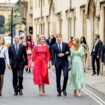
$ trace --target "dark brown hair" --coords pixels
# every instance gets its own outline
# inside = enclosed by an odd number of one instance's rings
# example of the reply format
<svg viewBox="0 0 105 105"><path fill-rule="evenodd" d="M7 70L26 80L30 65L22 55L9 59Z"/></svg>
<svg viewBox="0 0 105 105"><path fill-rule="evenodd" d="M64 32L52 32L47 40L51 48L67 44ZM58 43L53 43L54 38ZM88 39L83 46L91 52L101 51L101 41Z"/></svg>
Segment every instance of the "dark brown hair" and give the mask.
<svg viewBox="0 0 105 105"><path fill-rule="evenodd" d="M96 36L99 40L100 39L100 35L98 34L96 34Z"/></svg>

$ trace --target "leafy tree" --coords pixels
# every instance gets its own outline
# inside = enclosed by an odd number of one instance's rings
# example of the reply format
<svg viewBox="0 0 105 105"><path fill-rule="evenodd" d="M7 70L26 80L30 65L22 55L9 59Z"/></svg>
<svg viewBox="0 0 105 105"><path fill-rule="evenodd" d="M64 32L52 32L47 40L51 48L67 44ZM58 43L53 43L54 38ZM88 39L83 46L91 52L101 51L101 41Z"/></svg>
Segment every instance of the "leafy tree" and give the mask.
<svg viewBox="0 0 105 105"><path fill-rule="evenodd" d="M13 10L13 24L12 22L13 29L13 33L15 33L15 28L14 28L16 24L21 22L20 16L19 16L21 12L21 9L20 0L18 0L16 4L14 5ZM11 17L12 19L11 15L10 15L6 24L5 28L5 32L10 32L11 28ZM11 10L12 10L12 9L11 8Z"/></svg>

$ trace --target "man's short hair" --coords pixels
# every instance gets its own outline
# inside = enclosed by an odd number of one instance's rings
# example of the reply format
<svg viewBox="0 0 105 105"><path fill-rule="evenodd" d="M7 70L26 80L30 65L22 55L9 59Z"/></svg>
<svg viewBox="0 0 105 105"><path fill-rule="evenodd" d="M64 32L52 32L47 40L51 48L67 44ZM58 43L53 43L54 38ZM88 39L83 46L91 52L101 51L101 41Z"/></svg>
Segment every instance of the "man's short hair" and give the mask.
<svg viewBox="0 0 105 105"><path fill-rule="evenodd" d="M62 39L62 35L61 34L57 34L56 37L56 38L61 37Z"/></svg>
<svg viewBox="0 0 105 105"><path fill-rule="evenodd" d="M100 36L99 33L98 35L97 33L96 36L99 40Z"/></svg>

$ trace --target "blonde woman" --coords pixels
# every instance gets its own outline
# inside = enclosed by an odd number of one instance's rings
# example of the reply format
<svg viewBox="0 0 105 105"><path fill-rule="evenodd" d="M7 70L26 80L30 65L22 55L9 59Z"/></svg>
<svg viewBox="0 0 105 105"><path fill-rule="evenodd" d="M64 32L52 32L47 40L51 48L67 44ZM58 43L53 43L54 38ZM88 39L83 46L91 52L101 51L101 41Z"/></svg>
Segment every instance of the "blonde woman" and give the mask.
<svg viewBox="0 0 105 105"><path fill-rule="evenodd" d="M84 67L83 63L82 58L84 55L84 49L82 45L80 45L80 43L78 42L80 42L78 38L75 38L73 42L73 48L72 46L71 51L72 63L70 75L69 81L70 79L70 86L69 87L74 90L74 95L79 96L81 96L80 91L82 87L83 89L85 85L84 76Z"/></svg>
<svg viewBox="0 0 105 105"><path fill-rule="evenodd" d="M4 45L5 40L4 39L3 37L0 37L0 96L2 96L2 89L3 85L4 75L6 67L5 60L5 58L8 65L9 69L10 69L9 61L8 50Z"/></svg>
<svg viewBox="0 0 105 105"><path fill-rule="evenodd" d="M44 95L45 93L45 86L46 84L49 85L49 81L48 68L48 63L50 60L50 54L48 46L45 44L45 37L42 36L39 40L39 44L34 47L33 52L32 60L34 64L33 73L34 80L34 84L39 86L39 95Z"/></svg>

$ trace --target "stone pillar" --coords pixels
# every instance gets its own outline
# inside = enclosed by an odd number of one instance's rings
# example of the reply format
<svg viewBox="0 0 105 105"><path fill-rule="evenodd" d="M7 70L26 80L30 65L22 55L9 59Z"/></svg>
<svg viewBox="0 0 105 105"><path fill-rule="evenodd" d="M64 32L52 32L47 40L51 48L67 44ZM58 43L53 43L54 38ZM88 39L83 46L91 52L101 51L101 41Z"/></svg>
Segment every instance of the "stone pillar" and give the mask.
<svg viewBox="0 0 105 105"><path fill-rule="evenodd" d="M57 34L60 33L60 29L59 31L60 27L59 28L60 24L59 26L60 22L59 15L57 15L56 27L56 30Z"/></svg>
<svg viewBox="0 0 105 105"><path fill-rule="evenodd" d="M45 35L48 36L48 18L46 16L45 21Z"/></svg>
<svg viewBox="0 0 105 105"><path fill-rule="evenodd" d="M56 18L54 14L50 16L50 34L52 35L56 34Z"/></svg>
<svg viewBox="0 0 105 105"><path fill-rule="evenodd" d="M80 38L82 35L82 20L79 14L80 14L80 8L78 6L76 9L76 36L78 36ZM79 28L78 26L79 24ZM74 22L75 24L75 21ZM75 25L74 24L74 26L75 26Z"/></svg>
<svg viewBox="0 0 105 105"><path fill-rule="evenodd" d="M63 22L62 20L62 30L63 40L68 42L69 41L68 36L68 20L65 14L65 13L64 11L62 18Z"/></svg>
<svg viewBox="0 0 105 105"><path fill-rule="evenodd" d="M98 35L99 33L99 17L97 17L96 19L96 23L95 27L96 25L95 29L97 29L95 31Z"/></svg>
<svg viewBox="0 0 105 105"><path fill-rule="evenodd" d="M37 30L37 34L40 34L40 24L38 19Z"/></svg>

